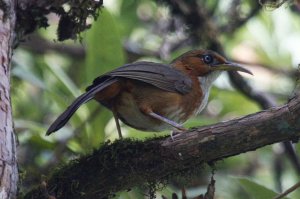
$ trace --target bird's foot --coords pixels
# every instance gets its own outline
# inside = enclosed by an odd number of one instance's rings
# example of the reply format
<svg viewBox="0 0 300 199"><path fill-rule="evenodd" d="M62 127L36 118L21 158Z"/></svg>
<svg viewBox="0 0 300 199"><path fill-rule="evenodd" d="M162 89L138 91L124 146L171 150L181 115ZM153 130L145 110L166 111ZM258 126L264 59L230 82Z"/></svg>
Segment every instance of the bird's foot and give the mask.
<svg viewBox="0 0 300 199"><path fill-rule="evenodd" d="M181 127L171 131L170 134L172 141L174 141L174 137L175 137L180 134L188 130L188 129L185 128L181 126Z"/></svg>

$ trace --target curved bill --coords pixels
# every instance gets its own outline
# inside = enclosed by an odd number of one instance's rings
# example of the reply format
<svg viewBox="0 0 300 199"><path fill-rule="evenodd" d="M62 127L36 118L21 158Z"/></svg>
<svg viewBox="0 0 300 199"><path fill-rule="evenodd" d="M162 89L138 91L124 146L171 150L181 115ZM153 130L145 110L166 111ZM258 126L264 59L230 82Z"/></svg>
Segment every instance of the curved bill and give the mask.
<svg viewBox="0 0 300 199"><path fill-rule="evenodd" d="M247 73L251 75L253 75L253 73L239 64L232 62L225 62L227 63L219 64L218 64L211 66L211 70L216 70L233 71L238 71Z"/></svg>

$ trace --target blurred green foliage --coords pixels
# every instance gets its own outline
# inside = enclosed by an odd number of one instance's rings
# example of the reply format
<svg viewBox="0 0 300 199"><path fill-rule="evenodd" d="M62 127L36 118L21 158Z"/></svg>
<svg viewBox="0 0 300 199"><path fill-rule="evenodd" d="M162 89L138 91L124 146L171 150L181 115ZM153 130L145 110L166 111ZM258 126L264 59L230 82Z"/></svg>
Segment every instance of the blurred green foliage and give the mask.
<svg viewBox="0 0 300 199"><path fill-rule="evenodd" d="M279 194L277 193L272 190L271 190L264 186L259 184L260 183L255 182L252 180L245 178L239 178L236 180L238 180L242 187L244 187L248 194L252 196L252 198L260 199L273 198L277 195ZM288 199L285 197L283 197L283 199Z"/></svg>
<svg viewBox="0 0 300 199"><path fill-rule="evenodd" d="M53 49L47 49L42 53L34 51L34 47L19 47L14 53L12 71L12 100L14 113L15 128L20 142L19 151L19 160L20 168L23 173L22 188L25 192L30 187L41 181L43 175L47 175L56 166L67 162L71 159L90 152L101 145L107 139L113 140L117 138L116 128L110 112L93 101L80 108L75 115L66 126L53 135L46 137L45 133L50 124L96 77L125 63L137 60L160 60L156 55L161 49L164 42L182 39L182 32L171 31L167 32L165 26L175 16L171 16L168 8L149 0L123 0L107 2L106 8L102 10L98 21L92 23L92 28L83 35L83 43L64 42L63 45L86 49L86 57L82 59L58 52ZM254 76L245 76L248 82L257 90L271 94L276 98L279 104L284 103L293 89L294 79L285 73L275 72L271 69L290 70L295 68L300 61L300 16L285 7L270 12L263 10L260 14L250 20L233 34L220 36L224 48L231 58L248 62L266 64L271 68L254 66L250 68ZM275 190L274 168L274 159L278 156L283 156L282 150L278 144L220 161L216 166L216 198L269 198L265 194L273 196L273 192L256 183L264 184ZM213 87L208 105L201 115L186 122L187 127L206 125L260 111L259 106L232 88L227 77L224 73L216 82ZM210 169L204 169L203 175L197 176L193 180L193 186L185 185L189 196L195 196L205 192L210 174ZM282 184L284 190L299 180L286 157L282 157L283 171ZM170 132L155 133L143 132L121 125L125 136L140 139L168 134ZM122 192L115 198L144 198L145 189L135 188L128 192ZM200 43L193 46L183 46L161 60L166 63L181 53L192 48L203 48ZM36 36L41 37L50 42L55 38L54 27L44 30L40 30L32 39ZM165 195L170 197L173 192L180 194L180 187L176 186L176 181L156 195ZM210 1L205 6L214 7L217 14L226 13L226 2L218 5L218 1ZM249 176L256 181L250 181L245 178L235 180L228 176ZM240 7L246 10L251 8L251 2L245 1ZM300 191L295 191L290 198L300 198ZM54 25L57 21L57 17L49 16ZM227 22L220 20L221 24ZM56 41L53 45L59 45Z"/></svg>

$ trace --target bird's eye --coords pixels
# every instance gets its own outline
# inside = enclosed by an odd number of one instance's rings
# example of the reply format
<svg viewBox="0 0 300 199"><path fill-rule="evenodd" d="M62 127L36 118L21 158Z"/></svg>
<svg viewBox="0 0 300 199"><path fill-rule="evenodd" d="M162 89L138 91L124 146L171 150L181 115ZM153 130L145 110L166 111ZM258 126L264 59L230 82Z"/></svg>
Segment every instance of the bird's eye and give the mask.
<svg viewBox="0 0 300 199"><path fill-rule="evenodd" d="M204 55L203 57L203 61L205 64L209 64L213 63L213 56L211 55Z"/></svg>

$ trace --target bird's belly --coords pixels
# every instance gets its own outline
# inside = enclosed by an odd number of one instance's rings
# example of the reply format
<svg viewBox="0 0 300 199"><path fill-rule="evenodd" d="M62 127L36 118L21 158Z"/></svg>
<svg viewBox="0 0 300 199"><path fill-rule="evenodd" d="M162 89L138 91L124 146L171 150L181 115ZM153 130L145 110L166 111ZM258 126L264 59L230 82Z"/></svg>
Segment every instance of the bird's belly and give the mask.
<svg viewBox="0 0 300 199"><path fill-rule="evenodd" d="M147 115L141 111L136 103L136 102L130 94L123 94L121 99L118 103L117 109L118 115L122 122L136 129L146 131L152 131L157 132L173 128L170 125L166 123L153 118L152 117ZM184 115L182 113L181 115L181 110L176 107L166 107L160 111L167 113L165 114L156 113L166 118L176 122L181 123L183 119L180 117Z"/></svg>

